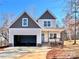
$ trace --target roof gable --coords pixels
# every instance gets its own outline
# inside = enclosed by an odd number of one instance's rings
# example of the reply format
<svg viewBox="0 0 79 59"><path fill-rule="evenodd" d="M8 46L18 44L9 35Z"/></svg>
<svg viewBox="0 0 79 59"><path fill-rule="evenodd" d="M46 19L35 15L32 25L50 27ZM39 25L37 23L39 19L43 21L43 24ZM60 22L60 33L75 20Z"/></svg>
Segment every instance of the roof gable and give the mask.
<svg viewBox="0 0 79 59"><path fill-rule="evenodd" d="M51 14L47 9L45 12L39 19L56 19L56 17Z"/></svg>
<svg viewBox="0 0 79 59"><path fill-rule="evenodd" d="M14 23L9 27L12 28L40 28L40 26L28 15L25 11ZM28 26L27 27L23 27L22 24L22 18L28 18Z"/></svg>

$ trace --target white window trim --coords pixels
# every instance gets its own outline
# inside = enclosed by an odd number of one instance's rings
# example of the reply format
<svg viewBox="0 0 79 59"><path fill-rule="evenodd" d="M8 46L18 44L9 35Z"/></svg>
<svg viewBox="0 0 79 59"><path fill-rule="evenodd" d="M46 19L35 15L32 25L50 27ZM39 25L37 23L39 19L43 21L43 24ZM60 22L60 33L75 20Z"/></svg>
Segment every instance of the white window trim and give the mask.
<svg viewBox="0 0 79 59"><path fill-rule="evenodd" d="M22 18L22 27L28 27L28 18ZM27 24L25 25L23 24L25 19L27 20Z"/></svg>

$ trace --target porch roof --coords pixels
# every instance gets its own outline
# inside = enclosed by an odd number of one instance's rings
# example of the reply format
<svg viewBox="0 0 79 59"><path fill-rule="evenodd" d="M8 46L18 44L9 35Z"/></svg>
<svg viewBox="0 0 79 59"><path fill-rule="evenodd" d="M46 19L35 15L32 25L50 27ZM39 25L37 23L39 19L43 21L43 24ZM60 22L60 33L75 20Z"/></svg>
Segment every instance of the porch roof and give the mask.
<svg viewBox="0 0 79 59"><path fill-rule="evenodd" d="M42 29L42 31L50 31L57 32L61 32L65 30L63 28L59 28L47 29L43 28L45 29Z"/></svg>

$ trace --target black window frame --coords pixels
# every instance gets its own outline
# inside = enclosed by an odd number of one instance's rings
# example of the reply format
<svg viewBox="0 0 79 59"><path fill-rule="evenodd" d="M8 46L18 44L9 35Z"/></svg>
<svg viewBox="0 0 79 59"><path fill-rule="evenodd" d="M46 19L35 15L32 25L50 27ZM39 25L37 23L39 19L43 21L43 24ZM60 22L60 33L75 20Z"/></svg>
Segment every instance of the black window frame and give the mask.
<svg viewBox="0 0 79 59"><path fill-rule="evenodd" d="M49 38L52 39L56 39L57 38L57 34L55 33L50 33Z"/></svg>
<svg viewBox="0 0 79 59"><path fill-rule="evenodd" d="M50 27L51 25L51 21L44 21L44 27Z"/></svg>

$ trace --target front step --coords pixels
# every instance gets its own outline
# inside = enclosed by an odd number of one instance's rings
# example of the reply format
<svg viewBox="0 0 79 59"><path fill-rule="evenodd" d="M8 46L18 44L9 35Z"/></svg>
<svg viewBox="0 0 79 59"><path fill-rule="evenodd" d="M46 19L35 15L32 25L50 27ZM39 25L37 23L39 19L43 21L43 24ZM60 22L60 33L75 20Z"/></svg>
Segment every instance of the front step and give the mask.
<svg viewBox="0 0 79 59"><path fill-rule="evenodd" d="M42 46L49 46L49 43L48 42L44 42L43 44L42 42Z"/></svg>
<svg viewBox="0 0 79 59"><path fill-rule="evenodd" d="M41 44L43 45L41 46L51 47L55 47L62 46L62 44L53 43L45 42Z"/></svg>

